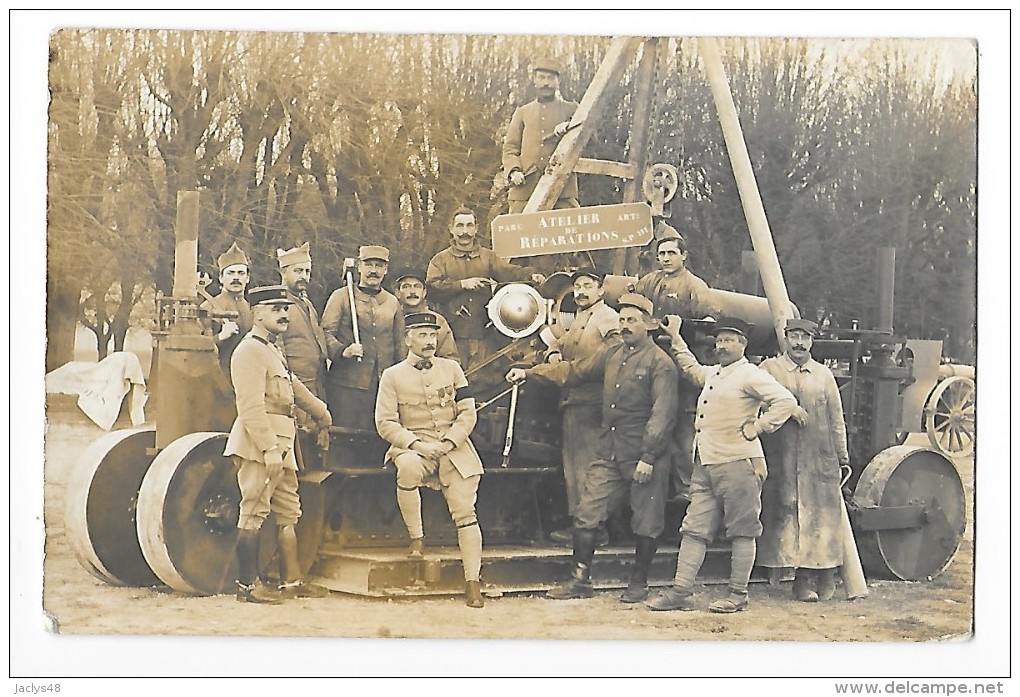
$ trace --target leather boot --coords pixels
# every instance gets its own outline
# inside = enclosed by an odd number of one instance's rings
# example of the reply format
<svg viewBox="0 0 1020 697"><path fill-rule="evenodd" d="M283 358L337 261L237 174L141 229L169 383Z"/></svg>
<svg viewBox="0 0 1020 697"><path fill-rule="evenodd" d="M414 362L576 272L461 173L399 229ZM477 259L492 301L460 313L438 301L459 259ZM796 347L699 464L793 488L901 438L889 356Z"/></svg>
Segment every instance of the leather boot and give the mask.
<svg viewBox="0 0 1020 697"><path fill-rule="evenodd" d="M809 569L797 568L795 574L792 590L793 597L797 600L803 602L816 602L820 599L817 593L812 587L813 583L813 575Z"/></svg>
<svg viewBox="0 0 1020 697"><path fill-rule="evenodd" d="M647 583L648 573L657 548L657 539L638 535L636 539L635 560L635 565L627 588L620 597L622 603L639 603L647 599L649 593Z"/></svg>
<svg viewBox="0 0 1020 697"><path fill-rule="evenodd" d="M815 571L815 584L816 590L819 600L824 601L830 600L834 595L836 586L835 581L836 568L830 568L826 569L820 569Z"/></svg>
<svg viewBox="0 0 1020 697"><path fill-rule="evenodd" d="M473 608L481 608L484 606L484 602L480 588L480 581L470 581L466 581L465 595L466 605Z"/></svg>
<svg viewBox="0 0 1020 697"><path fill-rule="evenodd" d="M259 540L259 530L240 530L236 548L238 563L238 575L235 599L239 602L262 604L279 604L282 600L281 595L256 581Z"/></svg>
<svg viewBox="0 0 1020 697"><path fill-rule="evenodd" d="M586 598L592 597L593 591L590 579L591 565L594 555L596 540L596 530L575 528L573 554L574 564L571 579L547 592L547 597L551 599L563 599Z"/></svg>

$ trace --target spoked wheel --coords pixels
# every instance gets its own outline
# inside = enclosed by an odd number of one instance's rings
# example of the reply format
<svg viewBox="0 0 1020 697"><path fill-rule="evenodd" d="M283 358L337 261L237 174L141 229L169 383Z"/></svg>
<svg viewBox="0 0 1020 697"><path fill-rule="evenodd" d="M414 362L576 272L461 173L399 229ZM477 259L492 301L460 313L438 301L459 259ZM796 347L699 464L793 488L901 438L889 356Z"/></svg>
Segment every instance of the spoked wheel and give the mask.
<svg viewBox="0 0 1020 697"><path fill-rule="evenodd" d="M77 460L67 485L65 527L68 540L80 564L95 577L109 584L129 586L154 586L163 584L147 563L140 546L136 531L137 500L142 481L153 460L152 450L155 445L155 431L152 426L116 431L105 435L87 448Z"/></svg>
<svg viewBox="0 0 1020 697"><path fill-rule="evenodd" d="M852 504L861 509L856 534L862 563L868 574L904 580L927 580L935 577L947 567L958 550L966 526L966 508L964 488L959 474L951 461L941 454L923 447L900 445L881 451L865 468L854 492ZM869 524L864 525L863 513L869 513Z"/></svg>
<svg viewBox="0 0 1020 697"><path fill-rule="evenodd" d="M932 446L948 457L967 457L973 453L975 440L975 382L968 377L954 376L941 381L934 389L928 399L924 409L924 426Z"/></svg>
<svg viewBox="0 0 1020 697"><path fill-rule="evenodd" d="M203 432L185 435L174 441L157 456L144 479L139 493L137 533L143 554L155 573L170 587L180 592L201 595L212 595L233 591L237 572L236 547L240 497L235 466L231 458L222 455L228 434ZM269 560L275 548L275 526L267 523L262 529L259 559L263 563Z"/></svg>

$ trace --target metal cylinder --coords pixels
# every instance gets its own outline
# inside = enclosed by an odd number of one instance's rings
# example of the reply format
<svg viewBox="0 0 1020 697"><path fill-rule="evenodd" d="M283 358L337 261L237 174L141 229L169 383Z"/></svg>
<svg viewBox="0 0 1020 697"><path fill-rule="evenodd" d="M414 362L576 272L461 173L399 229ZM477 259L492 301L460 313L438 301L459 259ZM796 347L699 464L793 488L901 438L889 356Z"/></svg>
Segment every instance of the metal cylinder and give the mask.
<svg viewBox="0 0 1020 697"><path fill-rule="evenodd" d="M881 332L893 334L895 267L895 248L886 247L877 249L878 256L877 263L877 281L878 297L874 328Z"/></svg>
<svg viewBox="0 0 1020 697"><path fill-rule="evenodd" d="M177 212L175 227L175 252L173 297L177 299L196 299L198 295L198 242L199 220L199 191L178 191Z"/></svg>

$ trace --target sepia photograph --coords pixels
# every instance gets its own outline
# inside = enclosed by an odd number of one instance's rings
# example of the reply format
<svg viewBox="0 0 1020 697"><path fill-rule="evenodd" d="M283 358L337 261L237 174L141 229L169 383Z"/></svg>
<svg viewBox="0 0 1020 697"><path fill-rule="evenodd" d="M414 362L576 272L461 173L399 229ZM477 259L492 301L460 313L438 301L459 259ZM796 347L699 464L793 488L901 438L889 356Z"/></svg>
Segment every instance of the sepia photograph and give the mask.
<svg viewBox="0 0 1020 697"><path fill-rule="evenodd" d="M31 364L12 367L11 603L31 631L11 625L11 678L30 693L42 677L665 677L712 680L747 677L874 678L880 692L909 676L1008 677L1009 531L1000 507L1009 507L1006 387L980 382L1000 399L978 416L978 286L1009 279L1008 267L979 275L978 163L1004 134L984 135L985 93L1007 87L1002 71L986 73L984 24L1008 20L1008 12L756 11L428 11L226 12L26 12L25 52L45 64L29 75L31 139L12 152L11 286L26 285L40 313L29 322ZM982 365L1004 364L1008 321L1000 317L981 342ZM22 199L13 165L20 151L35 164ZM1007 451L977 476L978 431L992 452ZM16 226L32 228L21 278ZM985 244L982 264L1009 260ZM1000 212L980 222L1009 225Z"/></svg>

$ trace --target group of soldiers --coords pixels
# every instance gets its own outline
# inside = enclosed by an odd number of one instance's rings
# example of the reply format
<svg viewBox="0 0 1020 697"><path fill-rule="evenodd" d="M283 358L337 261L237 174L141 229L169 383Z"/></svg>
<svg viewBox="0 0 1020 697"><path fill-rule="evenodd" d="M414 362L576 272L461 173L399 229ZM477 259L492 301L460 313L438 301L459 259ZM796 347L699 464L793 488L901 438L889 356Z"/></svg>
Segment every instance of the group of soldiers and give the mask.
<svg viewBox="0 0 1020 697"><path fill-rule="evenodd" d="M809 356L815 324L796 319L787 324L787 353L756 366L744 356L751 330L741 319L722 317L705 282L689 271L684 237L668 225L659 225L654 244L659 269L644 276L611 307L606 303L602 274L594 268L579 268L570 275L577 314L565 332L550 343L542 364L506 373L511 384L534 378L560 384L563 421L563 467L572 528L553 532L554 539L573 543L573 577L547 594L554 599L591 597L591 563L597 547L606 542L605 524L610 514L628 502L635 541L635 568L621 600L659 610L692 609L693 585L707 548L719 531L732 543L730 595L709 607L716 612L735 612L747 607L747 586L753 565L796 569L794 595L804 602L833 597L835 568L842 563L838 532L840 467L848 462L842 412L833 374ZM483 607L481 583L482 535L474 507L483 466L470 438L478 416L466 375L499 348L487 323L486 306L497 283L543 283L544 276L504 260L479 243L475 212L461 206L449 219L450 245L432 258L425 273L405 268L393 277L394 294L383 287L391 255L385 246L361 246L355 272L328 298L321 319L306 294L313 267L308 244L277 253L282 284L251 289L246 295L249 261L235 244L218 259L221 293L205 307L237 312L237 319L210 323L233 388L238 413L224 451L239 463L240 504L237 600L273 604L287 597L320 597L327 591L300 579L294 529L300 514L295 450L305 455L327 446L330 426L377 432L390 446L385 459L396 467L396 502L410 539L408 555L421 557L425 549L420 487L440 489L456 526L468 607ZM557 96L560 68L552 61L538 61L533 74L538 98L514 113L502 152L512 208L521 209L552 151L549 141L567 131L575 104ZM687 500L674 585L652 595L647 574L665 526L665 505L669 498ZM261 584L257 571L258 532L271 511L276 517L281 566L278 590ZM713 355L695 355L680 336L681 318L715 317ZM576 184L565 189L556 207L577 207ZM672 341L668 353L651 338L660 326Z"/></svg>

